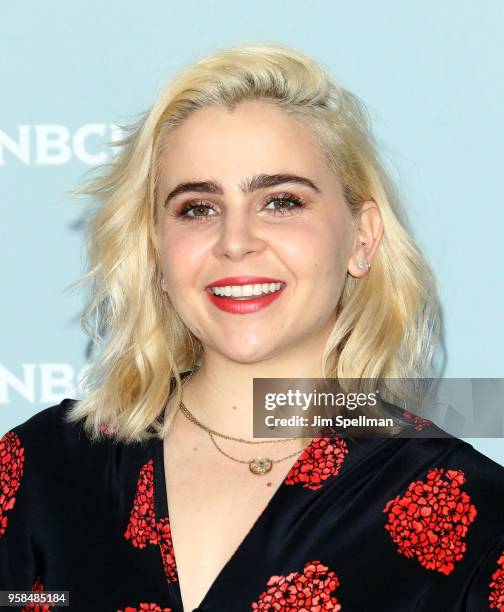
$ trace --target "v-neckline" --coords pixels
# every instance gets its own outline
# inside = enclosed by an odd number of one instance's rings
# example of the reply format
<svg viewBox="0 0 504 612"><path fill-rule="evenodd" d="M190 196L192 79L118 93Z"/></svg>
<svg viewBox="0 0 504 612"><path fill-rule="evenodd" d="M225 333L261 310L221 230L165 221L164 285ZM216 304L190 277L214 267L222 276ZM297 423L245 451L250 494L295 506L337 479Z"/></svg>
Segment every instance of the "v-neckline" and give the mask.
<svg viewBox="0 0 504 612"><path fill-rule="evenodd" d="M203 608L231 566L254 535L259 529L266 517L271 511L284 489L287 476L303 453L311 447L314 441L313 437L309 444L301 450L295 457L284 477L250 528L216 576L199 604L191 612L195 612ZM154 506L156 522L165 516L169 521L168 498L164 458L164 439L155 438L154 476L153 480ZM175 587L181 612L184 611L178 572L176 551L172 540L172 552L176 576Z"/></svg>

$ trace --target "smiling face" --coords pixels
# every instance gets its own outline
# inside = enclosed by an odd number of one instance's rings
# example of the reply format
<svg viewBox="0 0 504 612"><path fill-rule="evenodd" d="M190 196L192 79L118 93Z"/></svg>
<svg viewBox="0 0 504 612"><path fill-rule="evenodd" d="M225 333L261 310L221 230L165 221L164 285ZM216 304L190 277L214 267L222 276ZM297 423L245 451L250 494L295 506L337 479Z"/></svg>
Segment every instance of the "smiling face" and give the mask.
<svg viewBox="0 0 504 612"><path fill-rule="evenodd" d="M287 351L298 351L318 341L323 345L334 323L334 312L342 291L355 238L352 216L344 199L341 184L325 163L322 151L311 130L271 104L257 101L240 103L233 112L217 106L197 110L167 137L165 151L160 163L157 234L161 268L166 281L163 287L184 323L202 343L206 351L216 351L234 361L252 363L275 357ZM227 285L228 289L214 289L216 284Z"/></svg>

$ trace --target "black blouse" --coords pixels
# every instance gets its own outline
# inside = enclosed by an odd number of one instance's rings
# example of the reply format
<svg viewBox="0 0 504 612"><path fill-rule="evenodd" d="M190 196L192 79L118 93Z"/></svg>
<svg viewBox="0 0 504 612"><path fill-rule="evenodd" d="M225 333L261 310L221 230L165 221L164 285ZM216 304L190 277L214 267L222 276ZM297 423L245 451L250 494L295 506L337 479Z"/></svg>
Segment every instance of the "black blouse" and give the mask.
<svg viewBox="0 0 504 612"><path fill-rule="evenodd" d="M293 462L292 468L250 530L218 576L196 610L210 612L280 611L284 612L455 611L504 610L504 468L458 438L370 438L353 441L336 437L316 437ZM140 610L183 612L168 512L162 441L157 439L132 444L116 443L106 428L103 441L91 442L79 424L70 425L62 418L76 400L67 398L57 405L43 410L8 432L0 439L0 590L69 591L69 609L80 612L133 612ZM412 415L412 428L418 430L437 426ZM17 609L47 611L59 608L28 603Z"/></svg>

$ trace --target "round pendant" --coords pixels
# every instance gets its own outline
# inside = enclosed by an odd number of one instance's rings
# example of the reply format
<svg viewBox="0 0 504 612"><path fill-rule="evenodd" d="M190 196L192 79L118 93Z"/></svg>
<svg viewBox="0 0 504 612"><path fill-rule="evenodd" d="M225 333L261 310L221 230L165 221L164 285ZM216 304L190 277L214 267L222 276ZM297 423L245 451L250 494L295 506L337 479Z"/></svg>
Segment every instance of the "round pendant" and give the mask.
<svg viewBox="0 0 504 612"><path fill-rule="evenodd" d="M262 475L270 471L272 467L273 463L270 459L262 457L257 457L251 460L249 464L249 468L252 473L256 475Z"/></svg>

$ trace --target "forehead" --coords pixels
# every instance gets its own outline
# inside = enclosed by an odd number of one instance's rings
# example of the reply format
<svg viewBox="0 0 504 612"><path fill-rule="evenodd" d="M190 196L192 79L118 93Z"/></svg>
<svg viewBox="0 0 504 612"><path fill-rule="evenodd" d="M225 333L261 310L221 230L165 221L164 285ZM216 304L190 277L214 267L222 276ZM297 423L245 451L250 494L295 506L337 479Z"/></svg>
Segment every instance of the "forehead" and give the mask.
<svg viewBox="0 0 504 612"><path fill-rule="evenodd" d="M265 173L290 171L319 176L327 170L322 150L312 130L307 126L272 104L258 101L245 101L232 110L222 107L207 107L196 111L166 137L160 162L161 179L172 183L180 179L234 176L238 179L254 172Z"/></svg>

